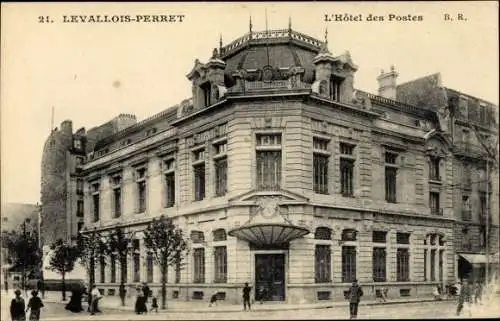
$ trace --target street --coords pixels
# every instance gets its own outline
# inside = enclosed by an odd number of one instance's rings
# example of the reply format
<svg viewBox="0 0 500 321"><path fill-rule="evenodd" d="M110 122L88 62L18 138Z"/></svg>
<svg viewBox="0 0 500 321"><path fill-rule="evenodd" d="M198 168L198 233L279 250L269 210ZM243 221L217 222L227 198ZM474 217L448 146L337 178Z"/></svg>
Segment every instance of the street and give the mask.
<svg viewBox="0 0 500 321"><path fill-rule="evenodd" d="M130 320L201 319L208 319L212 320L221 319L248 319L253 320L266 319L349 319L348 307L340 307L321 309L311 309L278 311L226 312L198 313L188 312L184 313L178 312L166 312L152 313L145 315L137 315L129 311L123 311L108 309L103 309L103 313L92 316L87 313L72 313L64 309L64 305L59 303L47 303L42 313L42 320L107 320L111 319ZM456 301L444 301L442 302L413 303L382 305L360 306L358 314L358 319L386 319L411 318L415 319L428 318L455 318ZM491 306L482 306L481 311L489 310L487 315L481 314L481 316L496 316L500 315L498 310L495 312L491 311ZM2 320L8 319L8 304L3 304L6 301L2 300ZM471 316L478 316L477 308Z"/></svg>

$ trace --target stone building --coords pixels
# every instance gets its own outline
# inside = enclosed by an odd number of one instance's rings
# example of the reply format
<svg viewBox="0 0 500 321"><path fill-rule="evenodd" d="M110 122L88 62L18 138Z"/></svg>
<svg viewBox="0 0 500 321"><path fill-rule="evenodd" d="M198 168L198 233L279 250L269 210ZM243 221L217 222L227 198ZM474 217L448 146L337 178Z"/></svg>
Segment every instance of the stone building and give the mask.
<svg viewBox="0 0 500 321"><path fill-rule="evenodd" d="M108 136L125 128L136 122L135 116L123 114L107 123L92 129L87 132L82 128L73 133L73 122L69 120L61 122L60 129L54 128L47 139L43 149L41 167L41 215L42 219L41 232L42 244L47 247L60 238L66 241L71 241L83 227L83 181L81 177L81 167L86 157L86 149L93 149L96 141Z"/></svg>
<svg viewBox="0 0 500 321"><path fill-rule="evenodd" d="M421 95L396 84L397 72L392 68L378 77L380 87L378 96L353 88L357 68L349 53L331 54L327 43L290 29L255 32L249 32L225 46L221 43L206 63L196 60L187 77L192 86L192 97L145 120L94 140L93 148L87 147L81 176L84 180L84 219L86 228L107 231L119 225L134 238L133 249L127 268L127 283L147 281L156 291L160 281L159 269L145 250L141 232L152 218L164 215L173 218L188 238L190 247L185 266L169 273L168 298L187 300L203 299L218 290L220 297L232 302L240 301L242 284L248 282L254 290L264 289L264 300L296 303L321 300L341 300L353 279L358 279L365 289L366 296L372 296L382 287L388 287L390 297L423 295L432 291L432 287L455 280L458 263L454 249L463 234L458 234L456 170L458 159L450 126L456 126L437 107L449 106L438 94L425 104L413 101ZM108 294L117 293L120 266L115 259L102 260L98 272L98 286Z"/></svg>
<svg viewBox="0 0 500 321"><path fill-rule="evenodd" d="M439 74L421 78L398 86L398 100L417 106L424 105L435 110L444 115L443 119L445 126L444 134L449 138L452 144L453 162L453 198L455 217L455 249L456 253L455 274L459 279L468 278L482 280L485 276L485 267L489 262L491 272L498 271L499 232L498 173L498 107L489 102L443 86ZM487 258L487 244L489 249Z"/></svg>

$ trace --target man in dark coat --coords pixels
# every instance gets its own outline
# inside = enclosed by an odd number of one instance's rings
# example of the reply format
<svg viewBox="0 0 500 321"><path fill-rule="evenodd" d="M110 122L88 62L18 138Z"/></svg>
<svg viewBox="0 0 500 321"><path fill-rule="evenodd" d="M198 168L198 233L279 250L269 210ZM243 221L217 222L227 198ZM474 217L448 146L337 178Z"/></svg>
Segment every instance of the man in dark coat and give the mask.
<svg viewBox="0 0 500 321"><path fill-rule="evenodd" d="M464 306L464 303L467 303L468 306L469 316L471 315L470 306L472 302L472 291L471 286L468 280L466 280L461 288L459 295L457 310L456 312L457 316L459 316Z"/></svg>
<svg viewBox="0 0 500 321"><path fill-rule="evenodd" d="M143 282L142 290L144 295L144 301L146 304L148 300L148 296L149 297L151 293L149 292L151 292L149 287L147 283L145 282Z"/></svg>
<svg viewBox="0 0 500 321"><path fill-rule="evenodd" d="M350 309L350 319L356 319L357 317L358 307L360 300L360 298L363 296L363 292L360 286L358 285L357 280L354 280L348 292L349 305Z"/></svg>

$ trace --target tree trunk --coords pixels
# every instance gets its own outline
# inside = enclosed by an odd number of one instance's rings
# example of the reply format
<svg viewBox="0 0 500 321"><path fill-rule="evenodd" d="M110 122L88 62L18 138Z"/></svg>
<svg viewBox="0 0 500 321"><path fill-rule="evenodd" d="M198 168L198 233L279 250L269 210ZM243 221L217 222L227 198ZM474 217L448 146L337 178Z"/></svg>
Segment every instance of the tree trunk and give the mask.
<svg viewBox="0 0 500 321"><path fill-rule="evenodd" d="M90 292L94 284L94 278L95 274L94 272L95 268L95 264L94 257L91 257L90 261L89 276L89 286L88 290L90 294Z"/></svg>
<svg viewBox="0 0 500 321"><path fill-rule="evenodd" d="M66 301L66 292L65 275L65 271L62 271L62 300L65 301Z"/></svg>
<svg viewBox="0 0 500 321"><path fill-rule="evenodd" d="M161 287L162 295L162 308L163 310L167 309L166 299L167 295L166 291L167 275L168 268L167 267L165 263L163 267L162 265L162 289Z"/></svg>
<svg viewBox="0 0 500 321"><path fill-rule="evenodd" d="M126 272L124 268L126 266L127 262L126 257L125 258L121 257L120 260L120 283L123 284L123 285L125 289L126 277ZM124 306L125 306L125 294L124 294L122 299L121 300L121 305Z"/></svg>

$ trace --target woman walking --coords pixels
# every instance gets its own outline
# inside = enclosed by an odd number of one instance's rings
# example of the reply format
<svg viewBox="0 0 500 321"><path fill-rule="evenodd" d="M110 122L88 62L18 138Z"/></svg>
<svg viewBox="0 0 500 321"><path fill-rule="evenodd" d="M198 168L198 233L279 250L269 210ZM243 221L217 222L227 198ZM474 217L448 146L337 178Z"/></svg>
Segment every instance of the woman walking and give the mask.
<svg viewBox="0 0 500 321"><path fill-rule="evenodd" d="M26 320L25 307L25 302L23 298L21 296L21 292L18 288L14 293L15 293L15 298L12 299L10 308L11 320L14 321L24 321Z"/></svg>
<svg viewBox="0 0 500 321"><path fill-rule="evenodd" d="M38 296L38 291L33 291L31 292L32 296L29 301L27 307L26 312L31 309L29 319L31 321L39 321L40 319L40 314L41 308L45 306L44 305L42 301Z"/></svg>

